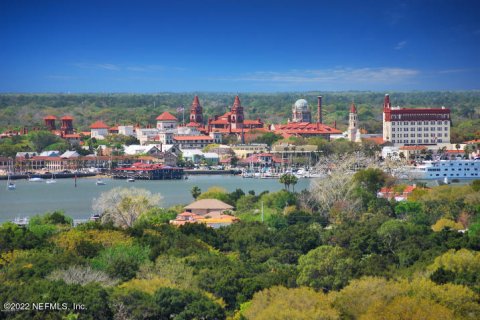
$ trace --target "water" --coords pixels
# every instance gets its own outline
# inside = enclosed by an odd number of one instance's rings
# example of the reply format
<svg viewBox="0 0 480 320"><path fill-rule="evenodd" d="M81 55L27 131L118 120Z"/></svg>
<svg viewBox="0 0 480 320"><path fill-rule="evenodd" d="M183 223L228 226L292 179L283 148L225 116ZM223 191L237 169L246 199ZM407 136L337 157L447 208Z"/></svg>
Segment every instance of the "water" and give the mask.
<svg viewBox="0 0 480 320"><path fill-rule="evenodd" d="M257 194L266 190L273 192L282 189L283 185L279 183L277 179L245 179L237 176L223 175L193 175L187 180L162 180L152 181L138 180L132 183L125 180L102 179L107 183L103 186L96 186L96 179L87 178L77 179L77 189L74 185L74 179L57 179L57 183L49 184L42 182L29 182L25 180L15 180L16 190L7 190L7 181L0 181L0 222L11 220L16 217L30 216L56 210L63 210L67 215L77 219L86 219L92 214L92 201L103 192L119 186L143 188L155 193L160 193L163 197L162 207L167 207L178 204L187 204L193 201L190 191L194 185L204 191L213 186L219 186L231 192L238 188L242 189L246 193L250 190L254 190ZM294 189L299 191L309 187L309 179L300 179Z"/></svg>

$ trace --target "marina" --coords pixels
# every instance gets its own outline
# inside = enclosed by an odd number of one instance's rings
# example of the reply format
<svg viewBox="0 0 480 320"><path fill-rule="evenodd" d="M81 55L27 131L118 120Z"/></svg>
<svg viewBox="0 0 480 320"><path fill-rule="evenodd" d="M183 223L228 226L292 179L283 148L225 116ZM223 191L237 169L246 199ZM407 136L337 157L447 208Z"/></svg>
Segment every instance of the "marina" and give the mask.
<svg viewBox="0 0 480 320"><path fill-rule="evenodd" d="M56 179L57 183L47 184L46 179L42 182L34 183L24 180L15 180L16 190L6 190L7 181L3 181L4 185L0 191L0 222L10 221L18 217L26 217L56 210L64 210L67 215L75 219L88 219L92 213L92 201L102 193L116 187L133 187L146 189L153 193L159 193L163 196L162 207L168 207L178 204L186 204L193 200L190 191L194 185L204 191L213 186L219 186L231 192L238 188L242 189L246 193L250 190L254 190L257 194L267 190L271 192L282 190L284 186L275 179L244 179L240 176L226 175L190 175L188 179L170 180L137 180L131 184L127 180L103 178L78 178L75 188L75 178L65 179ZM294 189L298 191L309 188L310 179L299 179Z"/></svg>

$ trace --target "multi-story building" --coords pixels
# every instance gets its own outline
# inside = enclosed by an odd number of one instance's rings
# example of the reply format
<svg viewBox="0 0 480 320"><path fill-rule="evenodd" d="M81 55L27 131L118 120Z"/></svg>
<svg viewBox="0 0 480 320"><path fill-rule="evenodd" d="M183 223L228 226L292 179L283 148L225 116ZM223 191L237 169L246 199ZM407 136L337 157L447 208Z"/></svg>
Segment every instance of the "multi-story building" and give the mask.
<svg viewBox="0 0 480 320"><path fill-rule="evenodd" d="M425 145L450 144L450 128L451 122L450 113L450 109L444 107L438 108L409 108L391 107L389 95L385 95L383 110L383 140L390 142L395 146L410 145Z"/></svg>

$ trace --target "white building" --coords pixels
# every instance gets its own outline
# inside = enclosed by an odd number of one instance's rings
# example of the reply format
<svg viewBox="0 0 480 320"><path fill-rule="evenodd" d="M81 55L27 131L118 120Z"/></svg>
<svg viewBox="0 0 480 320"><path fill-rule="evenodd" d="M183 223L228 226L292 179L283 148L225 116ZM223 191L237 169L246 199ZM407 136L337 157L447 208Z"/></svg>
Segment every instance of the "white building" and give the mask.
<svg viewBox="0 0 480 320"><path fill-rule="evenodd" d="M108 135L108 132L109 126L102 121L101 122L100 120L95 122L90 126L91 132L91 138L94 138L102 140Z"/></svg>
<svg viewBox="0 0 480 320"><path fill-rule="evenodd" d="M118 133L127 136L135 136L134 127L132 126L118 126Z"/></svg>
<svg viewBox="0 0 480 320"><path fill-rule="evenodd" d="M391 142L396 146L409 145L441 145L450 143L450 127L451 123L450 110L444 107L440 108L399 108L401 107L392 108L388 93L385 97L383 108L383 140Z"/></svg>
<svg viewBox="0 0 480 320"><path fill-rule="evenodd" d="M178 121L176 117L169 113L169 112L165 111L160 115L156 118L157 122L157 129L161 131L172 131L176 129L177 127L177 123Z"/></svg>

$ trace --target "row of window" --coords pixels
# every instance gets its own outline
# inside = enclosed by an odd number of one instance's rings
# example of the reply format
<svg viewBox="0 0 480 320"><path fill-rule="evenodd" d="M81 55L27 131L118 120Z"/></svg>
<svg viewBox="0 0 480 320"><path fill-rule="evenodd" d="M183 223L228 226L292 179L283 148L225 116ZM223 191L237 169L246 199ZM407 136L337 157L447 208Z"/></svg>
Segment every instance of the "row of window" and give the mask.
<svg viewBox="0 0 480 320"><path fill-rule="evenodd" d="M433 168L428 168L428 171L441 171L441 169ZM465 168L464 171L470 171L470 168ZM443 169L443 171L450 171L448 170L450 169L447 168ZM462 171L462 168L458 168L457 171ZM478 168L473 168L474 171L478 171ZM451 171L455 171L455 168L451 168Z"/></svg>
<svg viewBox="0 0 480 320"><path fill-rule="evenodd" d="M414 140L416 139L409 140L407 139L403 140L399 140L393 139L392 142L395 143L414 144L422 144L422 143L426 144L430 143L433 144L437 143L441 143L444 141L441 139L430 139L432 140L426 139L420 139Z"/></svg>
<svg viewBox="0 0 480 320"><path fill-rule="evenodd" d="M425 133L424 132L423 137L430 137L428 136L435 137L442 137L442 134L443 133L434 134L436 133L427 134L429 133ZM402 134L398 134L396 137L396 134L392 134L392 138L399 137L397 138L401 138L402 136ZM404 139L405 138L408 138L409 136L409 134L403 134ZM420 133L416 134L417 137L422 137L422 135L423 134ZM410 137L415 137L415 135L413 132L411 135L410 133ZM446 132L443 136L446 137L448 137L448 135Z"/></svg>
<svg viewBox="0 0 480 320"><path fill-rule="evenodd" d="M423 127L425 128L419 127L415 128L415 127L410 128L406 127L401 128L397 128L392 127L392 131L396 131L396 128L397 130L398 131L423 131L444 131L442 130L448 131L449 127L436 127L438 128L432 127Z"/></svg>
<svg viewBox="0 0 480 320"><path fill-rule="evenodd" d="M469 176L477 176L480 174L476 173L473 173ZM454 174L450 174L450 177L454 177L455 176ZM435 174L436 177L437 175L437 177L441 175L439 174ZM433 174L428 175L431 177L433 177ZM446 175L448 174L443 174L444 177L448 176ZM461 176L458 174L456 174L456 176ZM464 174L464 176L467 176L467 174Z"/></svg>
<svg viewBox="0 0 480 320"><path fill-rule="evenodd" d="M448 125L449 123L449 121L403 121L403 125L436 125L434 124L441 125L443 122L443 124ZM399 124L397 125L402 125L402 123L400 122L394 122L392 124L394 125Z"/></svg>

